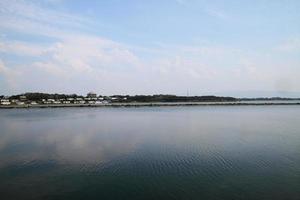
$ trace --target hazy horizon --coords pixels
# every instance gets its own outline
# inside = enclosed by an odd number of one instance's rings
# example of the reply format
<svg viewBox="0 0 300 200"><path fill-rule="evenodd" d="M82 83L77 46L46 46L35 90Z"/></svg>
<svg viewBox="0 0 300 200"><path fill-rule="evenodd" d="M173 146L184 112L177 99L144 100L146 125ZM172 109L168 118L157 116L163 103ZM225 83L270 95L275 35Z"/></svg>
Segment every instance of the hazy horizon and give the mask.
<svg viewBox="0 0 300 200"><path fill-rule="evenodd" d="M0 0L0 95L10 95L28 92L67 93L85 94L90 91L105 95L120 94L165 94L186 95L188 90L190 96L215 95L241 97L300 97L300 11L300 1L295 0L285 1L230 1L187 0L145 1L131 0L127 1L115 0L108 1L50 0Z"/></svg>

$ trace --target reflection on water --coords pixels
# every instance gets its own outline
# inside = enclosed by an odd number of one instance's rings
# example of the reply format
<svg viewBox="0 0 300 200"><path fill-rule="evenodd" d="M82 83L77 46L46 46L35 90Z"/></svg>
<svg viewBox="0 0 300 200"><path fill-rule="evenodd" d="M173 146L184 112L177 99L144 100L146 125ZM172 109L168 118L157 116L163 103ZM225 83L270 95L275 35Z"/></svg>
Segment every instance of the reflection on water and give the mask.
<svg viewBox="0 0 300 200"><path fill-rule="evenodd" d="M298 199L300 195L300 106L245 106L235 107L209 106L205 107L102 108L96 109L83 108L0 110L0 189L1 199L167 199Z"/></svg>

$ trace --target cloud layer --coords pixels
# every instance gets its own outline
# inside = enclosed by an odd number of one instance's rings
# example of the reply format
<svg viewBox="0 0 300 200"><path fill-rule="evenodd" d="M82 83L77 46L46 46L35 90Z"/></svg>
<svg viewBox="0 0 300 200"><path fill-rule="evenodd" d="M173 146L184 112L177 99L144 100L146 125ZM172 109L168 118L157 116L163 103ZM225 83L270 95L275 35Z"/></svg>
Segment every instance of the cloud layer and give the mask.
<svg viewBox="0 0 300 200"><path fill-rule="evenodd" d="M56 5L48 6L44 2L15 0L11 1L2 0L0 4L0 29L4 31L0 37L0 93L9 94L30 91L77 93L85 94L88 90L103 94L145 94L162 93L185 94L187 90L196 95L213 93L220 94L225 94L231 91L271 91L300 92L300 61L295 54L299 54L299 38L295 37L275 42L264 49L252 49L237 45L226 45L210 41L191 44L173 44L161 42L151 46L139 45L118 41L89 32L97 22L94 18L85 17L54 9ZM232 20L222 10L211 8L203 11L217 20Z"/></svg>

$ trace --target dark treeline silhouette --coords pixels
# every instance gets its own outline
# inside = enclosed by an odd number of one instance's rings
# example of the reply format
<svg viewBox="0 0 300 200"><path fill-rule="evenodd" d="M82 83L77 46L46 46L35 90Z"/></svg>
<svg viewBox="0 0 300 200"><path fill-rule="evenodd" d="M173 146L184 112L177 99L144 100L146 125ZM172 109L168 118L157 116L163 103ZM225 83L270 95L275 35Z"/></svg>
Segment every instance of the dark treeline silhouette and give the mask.
<svg viewBox="0 0 300 200"><path fill-rule="evenodd" d="M106 96L98 95L98 97L104 97L105 100L111 100L114 102L213 102L236 101L258 101L263 100L261 101L276 100L300 100L300 98L283 98L279 97L265 98L236 98L232 97L212 96L214 95L208 96L181 96L171 95L159 94L157 95L120 95ZM54 94L42 93L36 92L38 93L27 93L9 96L9 100L16 99L21 99L22 96L26 96L26 100L35 101L40 101L43 99L52 99L59 100L57 99L78 98L84 98L84 96L75 94ZM0 99L5 97L2 95L0 95Z"/></svg>
<svg viewBox="0 0 300 200"><path fill-rule="evenodd" d="M13 95L8 98L11 99L20 99L21 96L26 96L27 101L28 100L35 101L39 101L43 99L62 99L71 98L84 97L79 95L73 94L57 94L39 93L24 93L26 94Z"/></svg>
<svg viewBox="0 0 300 200"><path fill-rule="evenodd" d="M108 97L104 97L104 99L113 99L113 101L122 102L189 102L222 101L237 101L237 99L232 97L228 97L208 96L186 96L166 95L161 94L157 95L136 95L132 96L128 95L115 95ZM75 94L59 94L37 93L25 93L23 94L13 95L8 98L11 99L20 99L23 95L24 97L25 95L27 100L36 101L40 101L43 99L57 99L78 98L83 98L83 96Z"/></svg>

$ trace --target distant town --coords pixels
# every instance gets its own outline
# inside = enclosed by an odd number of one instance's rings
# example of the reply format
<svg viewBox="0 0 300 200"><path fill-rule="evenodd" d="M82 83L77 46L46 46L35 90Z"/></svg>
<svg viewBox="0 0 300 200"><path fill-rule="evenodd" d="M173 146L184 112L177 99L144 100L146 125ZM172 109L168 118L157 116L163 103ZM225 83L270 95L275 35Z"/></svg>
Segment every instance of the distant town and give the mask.
<svg viewBox="0 0 300 200"><path fill-rule="evenodd" d="M273 101L300 100L300 98L282 98L278 97L268 98L237 98L231 97L209 96L187 96L165 95L161 94L157 95L136 95L132 96L128 95L120 95L106 96L98 95L93 92L89 92L86 96L74 94L59 94L37 93L27 93L16 95L8 96L0 95L0 107L43 107L84 106L119 105L133 105L137 104L162 103L171 103L194 104L203 102L205 103L210 102L214 104L217 102L222 103L232 103L237 104L238 102L253 101Z"/></svg>

